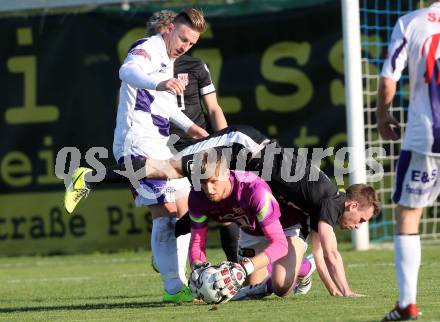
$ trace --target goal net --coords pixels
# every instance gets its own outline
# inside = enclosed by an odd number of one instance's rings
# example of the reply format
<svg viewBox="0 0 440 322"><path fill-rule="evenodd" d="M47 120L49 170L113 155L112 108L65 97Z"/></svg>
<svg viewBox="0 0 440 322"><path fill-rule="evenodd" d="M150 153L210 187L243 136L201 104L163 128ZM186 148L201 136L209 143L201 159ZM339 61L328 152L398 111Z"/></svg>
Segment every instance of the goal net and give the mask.
<svg viewBox="0 0 440 322"><path fill-rule="evenodd" d="M399 156L401 141L387 141L380 139L375 122L376 97L379 75L391 36L393 28L398 18L408 12L428 5L428 1L412 0L359 0L362 55L362 73L366 147L379 147L385 149L386 157L381 160L384 167L385 174L382 180L373 184L380 195L383 206L381 214L369 223L370 241L375 242L387 241L392 239L394 230L395 206L391 199L392 187L396 169L396 162ZM400 123L400 137L402 138L405 127L406 115L409 99L409 92L408 75L404 74L399 83L395 99L392 106L393 114ZM425 209L421 222L420 231L422 239L440 239L440 215L438 210L439 200L433 206Z"/></svg>

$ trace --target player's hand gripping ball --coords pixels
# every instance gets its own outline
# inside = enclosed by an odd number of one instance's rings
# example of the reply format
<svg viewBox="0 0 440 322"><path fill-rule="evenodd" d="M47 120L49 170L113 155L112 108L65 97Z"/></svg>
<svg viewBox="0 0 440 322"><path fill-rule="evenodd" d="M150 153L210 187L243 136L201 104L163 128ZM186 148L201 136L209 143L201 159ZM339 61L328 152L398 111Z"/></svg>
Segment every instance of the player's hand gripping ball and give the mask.
<svg viewBox="0 0 440 322"><path fill-rule="evenodd" d="M213 266L203 271L200 275L198 285L198 298L209 304L218 304L225 303L232 299L242 286L248 274L241 264L230 262L223 262L218 266Z"/></svg>
<svg viewBox="0 0 440 322"><path fill-rule="evenodd" d="M232 299L242 286L246 279L248 273L243 264L240 264L232 262L223 262L218 266L211 266L207 263L201 266L195 267L190 277L189 286L195 297L202 300L206 303L211 304L218 304L225 303Z"/></svg>
<svg viewBox="0 0 440 322"><path fill-rule="evenodd" d="M232 299L237 293L240 289L245 281L248 274L245 269L241 264L236 263L227 261L228 262L222 262L217 270L218 272L216 287L219 289L223 297L220 303L225 303Z"/></svg>
<svg viewBox="0 0 440 322"><path fill-rule="evenodd" d="M224 297L222 293L222 289L219 286L219 266L210 266L201 272L197 284L197 297L203 301L208 304L217 304L222 303Z"/></svg>
<svg viewBox="0 0 440 322"><path fill-rule="evenodd" d="M200 297L198 291L200 287L200 277L205 270L213 266L208 262L206 262L206 263L195 265L190 275L188 283L188 286L192 293L192 294L195 298L199 298Z"/></svg>

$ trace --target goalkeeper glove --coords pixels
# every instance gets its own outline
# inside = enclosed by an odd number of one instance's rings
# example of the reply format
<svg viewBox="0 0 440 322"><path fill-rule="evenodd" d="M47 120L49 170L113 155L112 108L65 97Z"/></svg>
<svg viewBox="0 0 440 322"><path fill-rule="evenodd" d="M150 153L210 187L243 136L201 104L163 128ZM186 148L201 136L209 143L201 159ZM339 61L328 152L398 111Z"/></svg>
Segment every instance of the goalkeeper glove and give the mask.
<svg viewBox="0 0 440 322"><path fill-rule="evenodd" d="M236 263L227 261L220 263L216 279L217 281L216 286L219 290L223 297L220 303L225 303L232 299L242 286L245 281L247 276L251 274L255 269L253 264L248 258L247 261Z"/></svg>
<svg viewBox="0 0 440 322"><path fill-rule="evenodd" d="M198 264L194 265L193 269L190 275L190 277L188 281L188 286L192 293L195 298L199 298L198 292L197 291L200 285L199 284L199 278L202 272L206 269L212 266L209 262L204 262L206 263Z"/></svg>
<svg viewBox="0 0 440 322"><path fill-rule="evenodd" d="M246 277L253 273L255 270L255 268L253 262L252 263L251 259L244 257L239 263L243 268L246 272Z"/></svg>

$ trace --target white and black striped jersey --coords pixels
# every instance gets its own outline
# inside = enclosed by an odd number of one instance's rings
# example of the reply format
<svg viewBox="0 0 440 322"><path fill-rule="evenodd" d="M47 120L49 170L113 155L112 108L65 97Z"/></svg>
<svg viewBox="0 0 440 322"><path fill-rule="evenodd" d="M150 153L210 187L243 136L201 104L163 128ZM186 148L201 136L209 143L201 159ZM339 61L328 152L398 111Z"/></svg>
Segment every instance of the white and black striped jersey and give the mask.
<svg viewBox="0 0 440 322"><path fill-rule="evenodd" d="M310 216L310 223L313 230L317 231L318 222L322 220L334 227L337 223L344 210L345 194L339 192L337 188L321 170L311 164L311 160L298 158L292 149L283 148L274 140L269 139L253 127L237 125L228 127L203 139L195 140L176 155L176 159L181 158L183 174L191 180L194 175L195 167L197 166L196 155L212 148L219 150L226 148L231 149L223 154L230 159L230 169L236 169L257 172L269 185L278 201L287 205L290 203L299 208ZM296 171L303 171L303 175L298 178L294 178Z"/></svg>

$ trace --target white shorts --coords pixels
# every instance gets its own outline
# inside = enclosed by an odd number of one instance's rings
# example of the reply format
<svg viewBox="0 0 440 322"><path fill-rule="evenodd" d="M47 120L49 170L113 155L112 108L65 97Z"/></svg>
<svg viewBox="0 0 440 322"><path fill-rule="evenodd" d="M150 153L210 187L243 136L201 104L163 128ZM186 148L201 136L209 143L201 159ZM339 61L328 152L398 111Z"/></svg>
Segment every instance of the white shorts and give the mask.
<svg viewBox="0 0 440 322"><path fill-rule="evenodd" d="M393 201L397 204L411 208L422 208L430 205L438 198L440 191L440 185L438 182L438 173L440 165L440 157L429 156L406 150L402 150L397 165L397 170L393 192Z"/></svg>
<svg viewBox="0 0 440 322"><path fill-rule="evenodd" d="M178 199L188 196L191 188L191 184L185 176L184 178L165 180L144 179L138 180L138 184L134 187L132 182L128 183L137 207L168 203L174 202ZM147 158L143 156L129 156L133 159L139 159L144 160ZM120 158L118 162L120 164L124 163L124 158Z"/></svg>
<svg viewBox="0 0 440 322"><path fill-rule="evenodd" d="M251 235L247 233L240 229L240 232L238 244L238 257L241 261L245 256L246 258L253 257L258 254L263 252L266 247L268 246L268 242L265 236L259 236ZM296 226L294 226L283 229L286 237L292 237L296 236L304 240L302 235L300 227ZM307 248L307 243L304 241L305 247L305 252Z"/></svg>
<svg viewBox="0 0 440 322"><path fill-rule="evenodd" d="M191 188L191 184L187 178L179 178L181 179L161 180L157 180L145 179L139 180L141 187L137 189L134 193L136 206L139 207L143 205L149 206L150 205L162 204L172 202L174 202L178 199L188 196Z"/></svg>

